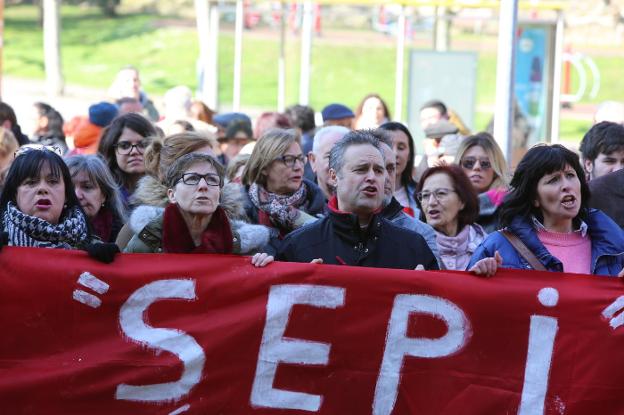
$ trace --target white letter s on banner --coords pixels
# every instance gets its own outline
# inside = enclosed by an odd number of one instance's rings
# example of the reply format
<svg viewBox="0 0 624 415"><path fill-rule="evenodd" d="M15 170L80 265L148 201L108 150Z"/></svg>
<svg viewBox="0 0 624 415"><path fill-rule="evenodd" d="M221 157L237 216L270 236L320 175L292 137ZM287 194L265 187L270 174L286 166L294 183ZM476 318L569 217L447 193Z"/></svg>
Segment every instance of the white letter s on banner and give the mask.
<svg viewBox="0 0 624 415"><path fill-rule="evenodd" d="M192 300L196 299L194 280L184 279L171 279L152 282L136 290L123 305L120 310L120 326L126 336L146 347L165 350L175 355L183 362L184 368L182 375L178 381L158 384L139 386L123 384L118 385L115 397L119 400L142 401L156 402L177 400L188 394L193 387L199 383L205 362L205 354L194 338L182 331L174 329L155 328L147 325L143 319L145 311L155 302L164 299L175 299Z"/></svg>

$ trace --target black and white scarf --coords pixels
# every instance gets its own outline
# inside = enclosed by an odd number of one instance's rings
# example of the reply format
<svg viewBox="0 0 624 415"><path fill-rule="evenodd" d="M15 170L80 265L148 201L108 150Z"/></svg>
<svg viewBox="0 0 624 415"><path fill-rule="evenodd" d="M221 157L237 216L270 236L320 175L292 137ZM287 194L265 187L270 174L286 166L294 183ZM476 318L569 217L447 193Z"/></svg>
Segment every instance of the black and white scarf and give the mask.
<svg viewBox="0 0 624 415"><path fill-rule="evenodd" d="M39 218L25 214L18 209L13 202L9 202L3 216L4 231L8 232L9 245L13 246L73 249L82 245L87 241L88 236L86 219L84 215L78 208L74 207L67 212L58 224L54 224Z"/></svg>

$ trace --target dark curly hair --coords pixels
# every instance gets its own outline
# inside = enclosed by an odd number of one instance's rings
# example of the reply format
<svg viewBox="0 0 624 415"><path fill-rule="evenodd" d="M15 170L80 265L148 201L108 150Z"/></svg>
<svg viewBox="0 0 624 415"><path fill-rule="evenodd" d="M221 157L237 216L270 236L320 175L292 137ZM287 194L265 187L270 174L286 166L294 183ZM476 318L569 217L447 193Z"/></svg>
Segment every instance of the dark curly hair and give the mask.
<svg viewBox="0 0 624 415"><path fill-rule="evenodd" d="M533 205L538 196L537 189L539 180L544 176L563 169L568 165L574 169L580 181L581 199L581 208L575 220L583 220L587 217L590 192L585 179L585 175L577 154L561 145L553 145L539 144L531 148L520 161L516 169L510 184L511 188L499 210L501 227L509 226L514 218L519 217L529 218L531 214L543 222L543 216L541 210Z"/></svg>

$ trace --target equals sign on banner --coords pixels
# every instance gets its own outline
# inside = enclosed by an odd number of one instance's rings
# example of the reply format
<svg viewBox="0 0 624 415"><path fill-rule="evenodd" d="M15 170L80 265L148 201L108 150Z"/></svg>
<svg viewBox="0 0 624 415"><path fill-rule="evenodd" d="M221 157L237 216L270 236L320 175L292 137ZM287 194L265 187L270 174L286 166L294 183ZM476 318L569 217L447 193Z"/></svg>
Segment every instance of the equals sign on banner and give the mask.
<svg viewBox="0 0 624 415"><path fill-rule="evenodd" d="M106 293L110 289L110 285L99 279L89 272L83 272L78 279L77 283L82 286L91 290L96 293L101 295ZM102 303L101 299L97 296L81 289L77 289L73 291L73 299L92 308L96 308L100 307Z"/></svg>

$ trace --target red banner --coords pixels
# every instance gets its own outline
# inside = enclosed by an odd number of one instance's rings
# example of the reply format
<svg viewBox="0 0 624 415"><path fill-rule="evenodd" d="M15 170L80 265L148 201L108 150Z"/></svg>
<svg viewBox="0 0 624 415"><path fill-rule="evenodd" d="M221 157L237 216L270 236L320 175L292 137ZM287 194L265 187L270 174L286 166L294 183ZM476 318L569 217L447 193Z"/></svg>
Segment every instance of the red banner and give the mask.
<svg viewBox="0 0 624 415"><path fill-rule="evenodd" d="M256 270L248 259L234 256L121 254L111 265L97 263L81 252L8 247L0 251L0 412L8 414L517 414L624 414L624 285L614 278L502 270L491 280L457 272L424 272L302 264L276 263Z"/></svg>

